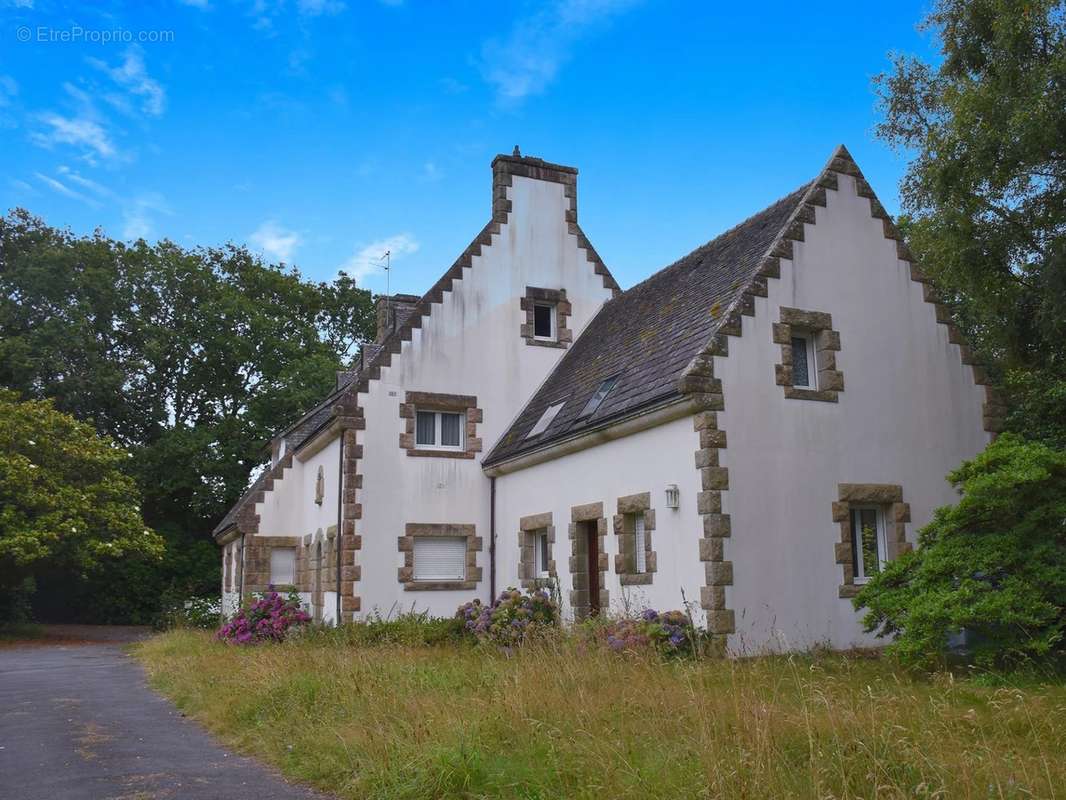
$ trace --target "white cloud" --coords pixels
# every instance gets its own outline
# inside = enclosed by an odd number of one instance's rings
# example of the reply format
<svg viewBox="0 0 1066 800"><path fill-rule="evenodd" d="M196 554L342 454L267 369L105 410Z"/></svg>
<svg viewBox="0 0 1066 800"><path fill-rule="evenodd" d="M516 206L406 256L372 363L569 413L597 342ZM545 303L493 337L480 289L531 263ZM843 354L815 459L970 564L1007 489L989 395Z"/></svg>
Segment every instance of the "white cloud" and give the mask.
<svg viewBox="0 0 1066 800"><path fill-rule="evenodd" d="M435 182L441 180L444 176L443 170L434 162L428 160L423 166L422 175L422 179L427 182Z"/></svg>
<svg viewBox="0 0 1066 800"><path fill-rule="evenodd" d="M210 8L210 4L208 0L179 0L182 4L204 10Z"/></svg>
<svg viewBox="0 0 1066 800"><path fill-rule="evenodd" d="M558 0L553 4L530 16L517 19L507 37L489 39L482 46L481 69L484 79L495 87L498 100L504 104L515 104L527 97L541 92L554 80L562 64L567 60L574 45L592 29L633 6L637 0Z"/></svg>
<svg viewBox="0 0 1066 800"><path fill-rule="evenodd" d="M346 4L340 0L298 0L297 7L300 13L307 16L330 15L337 14L345 9Z"/></svg>
<svg viewBox="0 0 1066 800"><path fill-rule="evenodd" d="M114 197L114 193L106 187L86 177L64 165L60 165L56 170L61 174L69 181L102 197Z"/></svg>
<svg viewBox="0 0 1066 800"><path fill-rule="evenodd" d="M147 74L142 49L136 44L126 50L122 63L114 68L98 58L89 58L88 62L105 73L117 84L133 95L142 98L141 109L150 116L159 116L163 113L166 103L166 93L160 83Z"/></svg>
<svg viewBox="0 0 1066 800"><path fill-rule="evenodd" d="M154 213L172 214L171 211L162 195L150 192L138 196L124 203L123 214L123 237L128 240L149 239L155 235Z"/></svg>
<svg viewBox="0 0 1066 800"><path fill-rule="evenodd" d="M94 162L94 155L106 159L112 159L118 156L118 152L109 135L100 124L87 116L67 117L54 112L45 112L37 115L37 119L46 126L46 130L33 133L30 140L43 147L50 148L58 143L69 144L81 149L90 162Z"/></svg>
<svg viewBox="0 0 1066 800"><path fill-rule="evenodd" d="M38 193L36 189L30 184L20 179L10 179L9 184L13 189L19 192L30 195L37 195Z"/></svg>
<svg viewBox="0 0 1066 800"><path fill-rule="evenodd" d="M294 231L285 229L272 219L263 223L249 237L250 242L270 259L279 261L290 262L295 249L303 242L300 234Z"/></svg>
<svg viewBox="0 0 1066 800"><path fill-rule="evenodd" d="M94 200L72 189L60 181L56 179L36 171L34 174L39 181L54 191L66 197L95 206L99 205Z"/></svg>
<svg viewBox="0 0 1066 800"><path fill-rule="evenodd" d="M419 251L419 244L413 236L407 233L402 233L370 243L360 249L341 266L341 270L351 276L357 283L374 274L381 274L384 270L384 253L388 251L393 264L399 259Z"/></svg>
<svg viewBox="0 0 1066 800"><path fill-rule="evenodd" d="M18 95L19 88L15 79L7 75L0 75L0 108L9 106L14 98Z"/></svg>

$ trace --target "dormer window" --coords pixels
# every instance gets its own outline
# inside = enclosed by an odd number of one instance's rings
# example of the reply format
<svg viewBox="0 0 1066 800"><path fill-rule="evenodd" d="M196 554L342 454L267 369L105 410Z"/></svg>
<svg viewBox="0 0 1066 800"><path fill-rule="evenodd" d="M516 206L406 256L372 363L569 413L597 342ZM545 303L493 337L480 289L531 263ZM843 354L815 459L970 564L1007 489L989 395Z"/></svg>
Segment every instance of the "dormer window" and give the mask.
<svg viewBox="0 0 1066 800"><path fill-rule="evenodd" d="M554 303L534 302L533 319L534 339L544 341L556 341L556 308Z"/></svg>

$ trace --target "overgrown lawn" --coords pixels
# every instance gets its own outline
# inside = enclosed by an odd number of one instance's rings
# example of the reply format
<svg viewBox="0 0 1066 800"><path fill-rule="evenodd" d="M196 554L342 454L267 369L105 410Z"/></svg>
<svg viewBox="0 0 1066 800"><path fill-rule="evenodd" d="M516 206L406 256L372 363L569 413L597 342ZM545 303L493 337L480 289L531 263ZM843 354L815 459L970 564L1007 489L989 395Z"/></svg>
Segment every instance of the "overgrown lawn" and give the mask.
<svg viewBox="0 0 1066 800"><path fill-rule="evenodd" d="M348 798L731 798L1066 797L1066 689L1060 681L1016 686L945 676L926 678L899 672L887 661L839 656L766 658L741 661L662 661L656 658L625 656L561 639L536 643L507 655L484 648L447 644L439 646L359 645L324 636L277 645L242 648L218 643L207 633L174 631L136 646L155 686L232 747L268 760L287 775Z"/></svg>

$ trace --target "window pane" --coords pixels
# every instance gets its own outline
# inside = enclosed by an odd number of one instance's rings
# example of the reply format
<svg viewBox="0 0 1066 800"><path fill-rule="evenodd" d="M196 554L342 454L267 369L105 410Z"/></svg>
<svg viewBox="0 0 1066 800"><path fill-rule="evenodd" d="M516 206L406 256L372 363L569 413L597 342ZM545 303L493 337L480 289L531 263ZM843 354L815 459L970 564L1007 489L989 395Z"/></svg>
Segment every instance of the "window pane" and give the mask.
<svg viewBox="0 0 1066 800"><path fill-rule="evenodd" d="M415 537L413 546L414 566L413 576L415 580L466 580L466 537L431 537Z"/></svg>
<svg viewBox="0 0 1066 800"><path fill-rule="evenodd" d="M853 565L855 577L862 579L871 577L880 572L880 561L878 548L879 530L878 511L874 509L853 509L851 515L853 539Z"/></svg>
<svg viewBox="0 0 1066 800"><path fill-rule="evenodd" d="M581 411L577 418L584 418L592 415L598 408L616 383L618 376L614 376L603 381Z"/></svg>
<svg viewBox="0 0 1066 800"><path fill-rule="evenodd" d="M295 548L272 548L270 554L270 580L273 585L292 585L295 581Z"/></svg>
<svg viewBox="0 0 1066 800"><path fill-rule="evenodd" d="M416 417L416 444L421 445L436 445L435 430L435 422L436 414L433 412L428 412L418 411Z"/></svg>
<svg viewBox="0 0 1066 800"><path fill-rule="evenodd" d="M864 571L865 576L870 577L880 572L880 562L878 552L878 528L877 511L873 509L861 509L862 536L861 543Z"/></svg>
<svg viewBox="0 0 1066 800"><path fill-rule="evenodd" d="M552 324L552 307L548 305L534 305L534 337L549 338L553 337Z"/></svg>
<svg viewBox="0 0 1066 800"><path fill-rule="evenodd" d="M792 337L793 386L807 387L811 386L809 371L807 347L807 340L803 337Z"/></svg>
<svg viewBox="0 0 1066 800"><path fill-rule="evenodd" d="M457 447L461 446L461 415L454 413L441 413L441 442L442 446Z"/></svg>
<svg viewBox="0 0 1066 800"><path fill-rule="evenodd" d="M634 541L635 555L635 573L646 573L646 543L645 522L643 514L634 514L634 520L635 542Z"/></svg>
<svg viewBox="0 0 1066 800"><path fill-rule="evenodd" d="M537 534L536 549L536 570L538 574L547 573L550 559L548 537L546 532Z"/></svg>

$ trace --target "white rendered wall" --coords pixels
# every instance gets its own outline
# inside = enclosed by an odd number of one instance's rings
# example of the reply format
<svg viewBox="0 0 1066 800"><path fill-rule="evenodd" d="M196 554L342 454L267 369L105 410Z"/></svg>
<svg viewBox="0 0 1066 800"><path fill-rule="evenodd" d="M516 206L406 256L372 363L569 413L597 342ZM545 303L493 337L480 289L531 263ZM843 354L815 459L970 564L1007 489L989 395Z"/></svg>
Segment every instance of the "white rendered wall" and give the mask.
<svg viewBox="0 0 1066 800"><path fill-rule="evenodd" d="M576 336L611 294L567 228L564 213L569 206L561 184L515 177L510 192L513 207L508 222L444 296L392 362L358 399L366 420L366 431L361 431L363 488L358 494L363 516L355 525L363 543L356 559L363 569L355 590L362 600L362 614L388 614L412 608L450 617L459 604L475 597L489 599L489 479L482 473L480 463L565 350L527 345L519 333L526 316L518 304L527 286L566 290L573 312L568 324ZM477 591L405 591L396 574L404 559L396 546L408 523L474 524L485 545L477 557L484 577ZM405 427L398 410L408 390L476 396L484 417L477 430L485 449L474 459L409 457L398 442Z"/></svg>
<svg viewBox="0 0 1066 800"><path fill-rule="evenodd" d="M573 580L568 566L572 547L568 535L572 506L601 502L609 525L605 545L610 561L604 586L609 590L610 611L637 613L646 608L665 610L682 608L684 594L695 617L702 621L703 613L699 608L700 588L704 583L704 568L698 557L702 525L695 503L700 479L693 460L700 441L689 416L660 426L497 478L497 586L518 586L518 534L520 517L551 511L557 536L551 553L556 563L566 618L573 618L568 599ZM619 551L617 537L613 532L612 518L617 512L617 498L649 491L657 527L650 533L658 565L651 585L622 587L614 570L614 557ZM675 483L680 491L680 509L665 508L665 488Z"/></svg>
<svg viewBox="0 0 1066 800"><path fill-rule="evenodd" d="M337 502L339 459L339 437L335 439L305 463L294 457L290 468L285 471L281 479L275 481L273 489L265 494L263 502L256 504L256 511L260 516L258 536L291 536L320 535L328 527L337 523ZM317 474L321 465L324 475L324 495L322 504L315 503Z"/></svg>
<svg viewBox="0 0 1066 800"><path fill-rule="evenodd" d="M833 555L840 528L830 517L838 483L902 484L904 502L910 503L912 520L907 526L907 541L916 542L916 531L930 520L933 510L958 498L943 476L986 445L990 436L982 430L982 389L974 385L971 367L962 365L958 346L949 343L946 326L936 324L933 305L923 302L921 285L910 280L908 264L896 258L895 243L883 237L881 221L870 217L869 202L856 195L853 178L839 176L839 191L827 191L827 208L817 208L817 225L806 225L805 242L794 242L794 261L781 261L781 280L769 280L769 298L756 298L756 316L743 318L743 336L729 338L729 357L715 359L716 375L722 379L726 406L718 425L728 433L728 448L720 451L721 465L729 468L729 490L723 494L725 512L732 516L732 536L726 543L726 558L733 562L734 586L727 591L728 605L736 611L736 634L729 639L734 652L803 648L823 642L837 648L872 644L849 600L837 597L843 571ZM779 306L829 313L842 341L837 360L845 385L837 403L787 399L774 381L774 364L780 361L780 347L771 341L771 323L779 320Z"/></svg>

